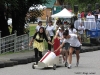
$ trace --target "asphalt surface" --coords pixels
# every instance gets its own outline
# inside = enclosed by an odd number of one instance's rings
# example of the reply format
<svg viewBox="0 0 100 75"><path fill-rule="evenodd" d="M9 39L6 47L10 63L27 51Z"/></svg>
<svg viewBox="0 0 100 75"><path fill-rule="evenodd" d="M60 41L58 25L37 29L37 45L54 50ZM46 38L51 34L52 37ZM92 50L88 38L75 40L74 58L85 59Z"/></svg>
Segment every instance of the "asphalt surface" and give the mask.
<svg viewBox="0 0 100 75"><path fill-rule="evenodd" d="M17 65L26 64L30 63L35 61L34 55L34 51L24 51L26 52L21 52L8 54L0 55L0 69L3 68L8 67L12 67ZM80 53L92 52L95 51L100 50L100 46L82 46L82 50L81 48ZM48 50L45 50L47 51L43 52L44 55Z"/></svg>
<svg viewBox="0 0 100 75"><path fill-rule="evenodd" d="M14 58L18 58L16 57L20 58L20 57L33 56L34 55L34 51L32 50L33 51L21 52L15 53L3 55L0 56L0 60L8 60ZM86 50L91 51L91 49L93 49L97 48L95 49L100 48L100 46L83 46L81 47L83 51ZM43 54L48 51L49 50L45 50L43 53Z"/></svg>
<svg viewBox="0 0 100 75"><path fill-rule="evenodd" d="M54 70L51 68L45 68L47 69L40 68L32 69L32 65L33 63L26 64L14 66L13 67L9 67L1 68L0 71L0 75L100 75L100 50L96 51L83 53L80 54L80 62L78 67L75 67L76 62L76 58L77 57L73 56L72 67L73 68L69 69L63 65L61 67L57 67L57 68L58 69Z"/></svg>
<svg viewBox="0 0 100 75"><path fill-rule="evenodd" d="M18 58L30 56L33 56L34 55L34 51L29 51L25 52L21 52L9 54L1 55L0 57L0 61L11 60L9 59ZM83 51L87 52L87 48L89 52L90 51L92 50L90 49L96 50L97 50L98 47L100 47L100 46L88 46L89 47L85 46L83 46L81 47ZM47 50L46 50L42 53L45 54L45 52L49 51ZM96 48L97 49L95 49L95 48Z"/></svg>

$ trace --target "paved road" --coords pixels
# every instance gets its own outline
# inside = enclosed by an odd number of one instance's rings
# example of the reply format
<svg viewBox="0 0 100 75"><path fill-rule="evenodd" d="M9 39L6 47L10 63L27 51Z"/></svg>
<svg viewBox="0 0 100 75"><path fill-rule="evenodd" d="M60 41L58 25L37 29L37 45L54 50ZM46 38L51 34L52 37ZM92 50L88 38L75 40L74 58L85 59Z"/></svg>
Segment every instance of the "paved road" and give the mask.
<svg viewBox="0 0 100 75"><path fill-rule="evenodd" d="M80 57L80 63L79 67L75 67L76 61L75 55L74 57L73 55L72 68L73 69L69 69L63 66L59 67L55 70L49 68L47 69L36 68L38 69L32 69L32 63L22 65L18 65L13 67L9 67L1 68L0 71L0 75L100 75L100 51L96 51L92 52L82 53L80 55L81 59Z"/></svg>
<svg viewBox="0 0 100 75"><path fill-rule="evenodd" d="M0 56L0 61L7 60L18 57L18 58L28 56L33 56L34 54L34 50L31 51L23 52L21 52L15 53L3 55ZM91 47L83 46L82 46L82 49L89 49L97 47L100 47L98 46ZM45 53L49 50L47 50L42 53Z"/></svg>

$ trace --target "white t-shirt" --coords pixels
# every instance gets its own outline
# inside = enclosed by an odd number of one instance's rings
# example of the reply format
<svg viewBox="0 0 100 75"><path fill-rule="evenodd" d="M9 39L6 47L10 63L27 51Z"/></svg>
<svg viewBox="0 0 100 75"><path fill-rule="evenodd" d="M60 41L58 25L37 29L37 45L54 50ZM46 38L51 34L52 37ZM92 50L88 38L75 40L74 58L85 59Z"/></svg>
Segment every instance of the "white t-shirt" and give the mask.
<svg viewBox="0 0 100 75"><path fill-rule="evenodd" d="M95 16L93 15L88 16L87 14L86 19L88 21L95 21Z"/></svg>
<svg viewBox="0 0 100 75"><path fill-rule="evenodd" d="M84 26L79 26L78 29L79 31L78 32L79 34L83 34L85 32L82 32L86 29L85 28Z"/></svg>
<svg viewBox="0 0 100 75"><path fill-rule="evenodd" d="M91 17L93 22L94 20L95 22L95 16L93 15Z"/></svg>
<svg viewBox="0 0 100 75"><path fill-rule="evenodd" d="M98 14L98 19L100 19L100 14Z"/></svg>
<svg viewBox="0 0 100 75"><path fill-rule="evenodd" d="M48 25L46 29L49 33L51 35L49 36L54 36L54 31L53 33L54 29L55 31L54 26L50 26Z"/></svg>
<svg viewBox="0 0 100 75"><path fill-rule="evenodd" d="M38 32L40 28L40 27L44 27L42 26L37 25L36 28L37 33Z"/></svg>
<svg viewBox="0 0 100 75"><path fill-rule="evenodd" d="M76 47L80 47L81 45L80 41L78 39L76 34L69 34L71 37L68 39L64 39L63 42L65 43L67 42L71 45L69 46Z"/></svg>
<svg viewBox="0 0 100 75"><path fill-rule="evenodd" d="M69 34L76 34L77 32L78 31L74 28L72 31L70 28L68 28L69 32Z"/></svg>
<svg viewBox="0 0 100 75"><path fill-rule="evenodd" d="M60 39L60 42L63 42L63 38L63 32L62 32L58 30L57 31L57 32L60 38L61 38L62 38L62 39Z"/></svg>

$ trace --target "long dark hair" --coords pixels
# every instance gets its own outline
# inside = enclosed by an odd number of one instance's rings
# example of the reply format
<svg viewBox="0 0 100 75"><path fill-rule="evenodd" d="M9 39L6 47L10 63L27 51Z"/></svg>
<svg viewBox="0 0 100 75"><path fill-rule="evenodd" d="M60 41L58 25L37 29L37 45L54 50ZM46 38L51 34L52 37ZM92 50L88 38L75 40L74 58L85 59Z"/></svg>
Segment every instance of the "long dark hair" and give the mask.
<svg viewBox="0 0 100 75"><path fill-rule="evenodd" d="M71 30L72 32L74 28L74 24L71 24L70 28Z"/></svg>
<svg viewBox="0 0 100 75"><path fill-rule="evenodd" d="M64 35L66 36L69 35L69 30L65 30L63 34Z"/></svg>
<svg viewBox="0 0 100 75"><path fill-rule="evenodd" d="M44 27L40 27L40 28L38 32L40 38L44 38L45 34L46 35ZM40 29L43 29L43 33L40 33Z"/></svg>

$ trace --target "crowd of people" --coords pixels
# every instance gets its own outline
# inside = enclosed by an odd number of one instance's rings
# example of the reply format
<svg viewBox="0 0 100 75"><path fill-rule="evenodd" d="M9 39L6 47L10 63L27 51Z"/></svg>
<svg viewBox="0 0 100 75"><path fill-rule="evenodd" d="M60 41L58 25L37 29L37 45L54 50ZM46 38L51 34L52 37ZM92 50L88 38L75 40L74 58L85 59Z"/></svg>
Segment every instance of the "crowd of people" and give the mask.
<svg viewBox="0 0 100 75"><path fill-rule="evenodd" d="M100 17L100 10L99 9L95 9L97 10L91 11L91 10L87 12L83 11L82 12L78 12L78 19L80 16L80 18L84 20L84 19L88 21L90 20L91 21L95 21L100 18L99 15Z"/></svg>
<svg viewBox="0 0 100 75"><path fill-rule="evenodd" d="M36 64L38 64L38 55L39 53L39 57L42 58L42 53L45 49L44 44L44 39L47 41L48 45L48 50L51 51L52 51L52 47L54 44L53 40L57 38L60 40L60 46L55 50L53 51L55 52L59 50L60 48L60 53L62 54L64 62L68 64L67 65L69 69L71 68L72 60L72 55L74 51L76 52L76 56L77 60L76 65L77 67L79 63L79 58L80 58L79 54L81 47L82 43L81 45L81 40L80 36L83 36L81 35L82 34L78 35L78 31L75 29L73 24L69 24L66 29L63 24L59 25L56 29L56 31L53 25L53 22L51 21L49 21L47 26L45 28L42 24L42 21L39 21L37 26L36 27L36 33L34 35L32 40L30 41L29 46L32 46L32 43L34 48L35 54ZM81 31L83 30L81 26L80 24L79 31L79 32L83 33Z"/></svg>

